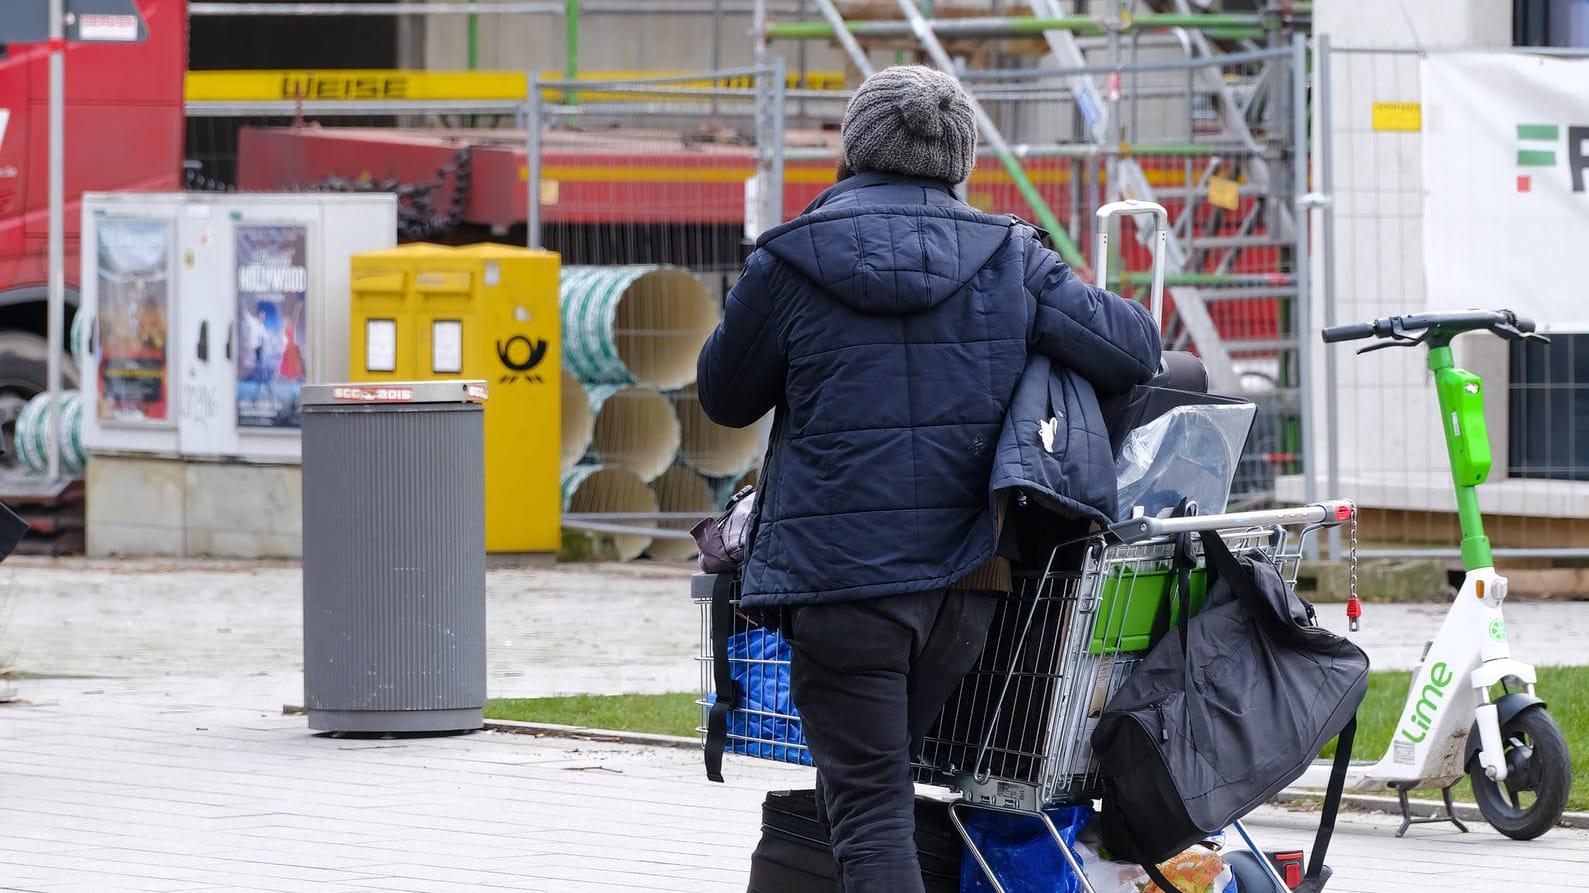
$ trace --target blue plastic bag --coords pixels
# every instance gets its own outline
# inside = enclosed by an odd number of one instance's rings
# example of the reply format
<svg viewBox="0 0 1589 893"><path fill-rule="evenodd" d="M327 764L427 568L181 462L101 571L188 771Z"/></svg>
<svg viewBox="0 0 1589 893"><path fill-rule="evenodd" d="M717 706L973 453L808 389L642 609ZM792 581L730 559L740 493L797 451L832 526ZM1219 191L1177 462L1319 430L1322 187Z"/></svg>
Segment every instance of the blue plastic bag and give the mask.
<svg viewBox="0 0 1589 893"><path fill-rule="evenodd" d="M727 751L757 758L812 766L809 752L805 747L802 727L790 695L789 663L791 658L790 646L779 633L761 628L754 628L728 638L729 671L740 689L740 703L729 716ZM716 701L714 692L707 701Z"/></svg>
<svg viewBox="0 0 1589 893"><path fill-rule="evenodd" d="M1007 893L1079 893L1082 887L1044 823L1037 816L1012 814L982 809L968 810L964 823L968 835L994 871ZM1047 809L1047 814L1068 845L1074 845L1077 835L1095 815L1089 805ZM974 858L968 854L962 864L961 893L992 893L993 889Z"/></svg>

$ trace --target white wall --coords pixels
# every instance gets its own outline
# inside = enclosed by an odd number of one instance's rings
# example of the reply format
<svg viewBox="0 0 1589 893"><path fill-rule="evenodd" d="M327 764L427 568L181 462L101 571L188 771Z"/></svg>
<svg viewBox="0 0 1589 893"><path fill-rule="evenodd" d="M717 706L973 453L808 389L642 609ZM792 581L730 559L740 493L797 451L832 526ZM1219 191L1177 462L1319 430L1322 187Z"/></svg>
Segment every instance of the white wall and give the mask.
<svg viewBox="0 0 1589 893"><path fill-rule="evenodd" d="M1315 0L1313 17L1315 34L1329 34L1337 44L1440 47L1479 45L1511 45L1512 0Z"/></svg>
<svg viewBox="0 0 1589 893"><path fill-rule="evenodd" d="M642 70L706 71L712 68L714 16L709 13L650 14L585 12L579 20L578 63L581 71ZM478 35L478 66L483 69L551 71L565 71L567 42L564 16L539 13L479 16ZM467 66L467 17L462 15L425 16L423 56L414 63L431 69L460 70ZM748 33L752 22L748 13L724 13L718 55L723 68L750 66L754 61L754 44ZM843 70L843 54L823 41L807 41L808 69L815 71ZM790 72L798 69L799 44L779 41L772 48L785 56Z"/></svg>

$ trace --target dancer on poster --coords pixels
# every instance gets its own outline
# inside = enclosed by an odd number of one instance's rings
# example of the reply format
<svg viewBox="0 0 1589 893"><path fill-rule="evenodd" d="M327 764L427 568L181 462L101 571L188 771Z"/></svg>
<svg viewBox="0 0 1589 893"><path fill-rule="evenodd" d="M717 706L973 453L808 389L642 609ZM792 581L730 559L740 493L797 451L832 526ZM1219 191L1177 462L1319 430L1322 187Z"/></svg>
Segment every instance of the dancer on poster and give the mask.
<svg viewBox="0 0 1589 893"><path fill-rule="evenodd" d="M308 283L306 259L307 231L302 225L242 225L237 227L237 290L240 351L238 355L238 423L240 427L291 428L300 427L301 409L300 393L307 374L301 347Z"/></svg>

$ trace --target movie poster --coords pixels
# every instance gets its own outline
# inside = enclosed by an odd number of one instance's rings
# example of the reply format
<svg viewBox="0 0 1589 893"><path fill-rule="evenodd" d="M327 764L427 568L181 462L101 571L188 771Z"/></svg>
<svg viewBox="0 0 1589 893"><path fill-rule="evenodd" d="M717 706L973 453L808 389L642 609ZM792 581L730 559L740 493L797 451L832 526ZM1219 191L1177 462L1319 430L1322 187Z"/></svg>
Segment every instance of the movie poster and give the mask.
<svg viewBox="0 0 1589 893"><path fill-rule="evenodd" d="M97 319L99 332L98 417L107 422L166 422L168 418L168 316L170 301L170 254L172 235L170 223L162 220L101 218L98 222L98 278Z"/></svg>
<svg viewBox="0 0 1589 893"><path fill-rule="evenodd" d="M306 326L305 304L308 290L307 253L307 228L302 225L240 225L236 227L237 312L239 349L236 354L238 426L253 428L298 428L301 422L301 389L305 381L308 359L305 352Z"/></svg>

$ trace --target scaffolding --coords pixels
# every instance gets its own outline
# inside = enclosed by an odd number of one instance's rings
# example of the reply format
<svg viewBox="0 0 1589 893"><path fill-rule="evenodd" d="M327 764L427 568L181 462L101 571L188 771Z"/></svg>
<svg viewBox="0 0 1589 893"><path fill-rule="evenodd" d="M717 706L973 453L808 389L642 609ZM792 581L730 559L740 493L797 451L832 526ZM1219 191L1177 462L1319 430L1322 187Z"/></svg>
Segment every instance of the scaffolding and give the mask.
<svg viewBox="0 0 1589 893"><path fill-rule="evenodd" d="M957 76L971 96L983 137L984 162L969 188L968 201L986 200L977 183L1003 172L1020 197L1017 212L1044 228L1065 260L1086 276L1096 261L1084 250L1090 209L1121 199L1156 201L1172 210L1165 281L1171 292L1165 344L1201 354L1215 391L1259 397L1269 411L1256 447L1264 473L1295 471L1312 422L1297 394L1299 370L1307 366L1309 345L1295 334L1308 316L1307 216L1316 199L1308 189L1306 140L1309 3L1265 0L1252 12L1203 12L1186 0L1030 0L960 4L889 0L814 0L820 21L785 22L757 13L757 58L768 59L775 42L829 40L843 50L855 80L873 71L876 57L892 52L892 61L927 63ZM1108 287L1134 297L1147 285L1148 233L1128 222L1114 235ZM998 48L1010 41L1036 39L1041 53L1026 46L1006 59ZM1268 491L1261 480L1249 489Z"/></svg>

